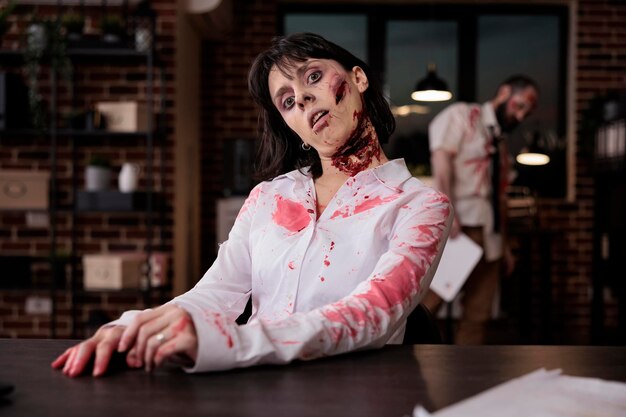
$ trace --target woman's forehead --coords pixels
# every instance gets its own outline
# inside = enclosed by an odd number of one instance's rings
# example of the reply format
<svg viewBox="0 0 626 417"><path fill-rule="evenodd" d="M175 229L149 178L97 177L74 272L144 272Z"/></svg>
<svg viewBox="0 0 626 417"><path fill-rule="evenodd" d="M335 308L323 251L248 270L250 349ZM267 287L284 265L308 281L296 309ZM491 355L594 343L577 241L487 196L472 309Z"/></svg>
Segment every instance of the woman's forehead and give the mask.
<svg viewBox="0 0 626 417"><path fill-rule="evenodd" d="M292 79L298 74L302 67L307 67L319 63L320 65L329 66L337 68L342 68L338 62L329 59L317 58L308 58L304 60L299 60L286 57L275 63L270 70L270 74L274 71L279 71L285 78Z"/></svg>

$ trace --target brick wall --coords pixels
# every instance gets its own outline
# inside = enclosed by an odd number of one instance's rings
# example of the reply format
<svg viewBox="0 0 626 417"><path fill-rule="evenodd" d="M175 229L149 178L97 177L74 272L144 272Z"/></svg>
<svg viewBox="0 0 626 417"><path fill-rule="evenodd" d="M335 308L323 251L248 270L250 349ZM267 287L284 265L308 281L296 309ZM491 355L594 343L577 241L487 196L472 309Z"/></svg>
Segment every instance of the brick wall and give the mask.
<svg viewBox="0 0 626 417"><path fill-rule="evenodd" d="M71 212L73 172L79 189L84 188L84 168L92 155L102 155L110 158L113 166L112 188L117 186L117 174L123 162L137 162L142 168L139 189L147 186L146 166L146 138L126 138L88 137L77 139L76 164L72 163L72 143L70 138L59 136L57 150L57 198L60 208L53 220L57 226L56 253L71 253L72 228L75 232L77 262L76 288L82 288L81 255L88 253L118 251L144 251L149 233L145 213L79 213L74 220ZM38 294L45 297L52 279L47 258L51 249L51 236L49 227L28 227L25 212L0 212L0 254L5 255L28 255L33 257L32 289L0 290L0 337L46 337L50 335L50 317L28 315L24 310L24 304L27 296ZM155 106L159 106L162 92L166 109L162 121L166 135L154 152L155 173L153 183L156 191L164 194L167 204L163 219L156 215L153 222L158 225L163 224L163 229L155 228L152 242L171 254L173 185L173 141L174 65L176 4L165 0L152 1L157 14L157 30L156 49L164 69L164 85L159 85L159 73L155 72ZM73 82L76 108L90 107L99 101L137 100L144 103L147 98L146 61L137 59L80 58L74 61L74 75ZM50 172L51 164L50 138L33 136L12 136L3 134L0 140L0 169L19 169ZM140 293L126 292L121 294L111 293L78 294L73 300L77 311L77 336L83 336L91 314L92 321L100 317L94 311L100 311L113 318L125 309L145 306L143 297ZM20 49L24 41L23 34L33 10L32 6L19 6L11 19L14 23L12 29L2 40L2 49ZM71 335L70 317L72 298L66 289L60 289L55 296L58 308L56 336L67 337ZM64 127L63 115L70 111L72 104L67 84L59 80L58 117L59 127ZM86 7L86 33L97 33L102 11L101 7ZM48 99L51 88L48 69L45 65L40 78L41 92ZM56 6L39 6L37 16L54 17L60 13ZM70 267L66 266L65 275L56 281L59 288L71 286ZM0 70L20 71L19 59L14 62L0 62ZM2 281L6 282L12 278L2 271ZM120 9L110 8L112 12L122 13Z"/></svg>
<svg viewBox="0 0 626 417"><path fill-rule="evenodd" d="M132 292L83 292L76 294L73 300L68 292L58 291L54 297L56 316L27 312L25 307L28 299L37 298L50 298L50 292L43 290L1 290L0 295L0 337L23 338L47 338L54 337L69 338L84 338L93 334L99 326L119 316L125 311L133 309L143 309L148 304L155 305L164 301L164 296L156 295L147 301ZM74 315L76 329L72 329L72 317ZM76 311L72 314L72 303Z"/></svg>
<svg viewBox="0 0 626 417"><path fill-rule="evenodd" d="M592 159L587 144L590 138L581 136L580 131L577 137L576 168L576 201L572 204L555 201L543 201L541 207L541 221L543 228L554 232L558 239L551 251L553 261L551 272L554 285L552 319L555 341L566 343L588 343L590 339L593 238L594 186ZM577 126L581 125L581 115L595 96L603 96L612 91L626 89L626 3L607 0L583 0L579 2L578 17L576 59L577 57ZM615 340L611 333L617 330L616 299L606 296L606 341Z"/></svg>
<svg viewBox="0 0 626 417"><path fill-rule="evenodd" d="M235 15L237 32L224 41L203 44L203 113L206 117L203 122L203 193L202 238L204 254L215 254L215 199L221 196L222 148L225 141L255 135L256 124L255 113L246 91L246 72L255 54L268 44L278 27L277 2L256 0L248 2L237 2ZM559 200L544 200L540 202L540 227L552 239L549 273L552 279L551 336L553 343L589 343L593 221L593 195L594 187L589 156L578 148L576 159L577 170L575 183L577 199L572 204ZM575 30L578 36L577 55L577 124L580 124L580 115L594 96L615 89L625 88L626 58L626 3L608 0L589 0L579 2L578 16L579 24ZM533 305L537 305L541 287L539 266L540 258L535 248L532 282ZM609 299L606 313L608 330L615 325L615 301ZM532 326L537 327L542 319L539 315L540 308L533 308ZM214 258L207 255L203 266L208 267Z"/></svg>
<svg viewBox="0 0 626 417"><path fill-rule="evenodd" d="M202 241L201 253L205 254L202 260L203 271L210 266L215 256L215 211L216 199L222 196L223 187L224 143L230 140L256 138L257 114L247 89L247 76L250 64L259 52L269 46L271 38L275 36L277 23L276 6L275 2L247 1L245 2L234 2L235 32L227 34L225 40L204 43L202 57L202 159Z"/></svg>
<svg viewBox="0 0 626 417"><path fill-rule="evenodd" d="M253 0L235 3L235 32L226 34L225 39L204 43L202 57L202 236L203 270L209 266L215 256L215 200L222 195L223 144L231 139L256 137L256 111L247 93L246 76L251 61L277 31L277 4L272 1ZM572 203L550 200L540 201L541 227L553 233L550 274L553 282L552 330L554 343L585 343L589 341L593 219L593 182L590 159L579 142L577 154L576 201ZM609 0L591 0L579 2L577 36L577 118L595 95L625 88L626 58L626 4ZM145 241L146 227L142 215L90 214L79 216L77 223L79 253L121 249L141 249ZM145 94L142 81L143 67L131 65L124 67L102 65L95 68L82 68L76 81L77 91L88 103L104 98L135 98ZM159 49L166 68L166 126L168 133L164 156L166 165L164 181L168 201L172 202L172 126L174 33L175 9L168 1L155 1L158 12ZM23 213L0 213L0 251L4 254L28 254L46 258L50 242L48 229L27 229ZM47 317L30 317L23 312L26 292L0 290L0 337L45 337L49 335ZM49 165L47 140L38 138L2 138L0 145L0 168L46 169ZM117 165L126 160L143 161L143 144L140 139L123 145L100 139L79 148L77 173L81 184L84 163L92 153L108 153ZM80 322L87 323L90 311L103 310L113 316L126 309L142 307L142 299L133 295L100 294L81 304ZM68 201L71 169L70 142L61 138L59 145L60 201ZM59 294L59 336L68 336L70 326L67 313L69 300L67 294ZM57 248L68 250L71 219L67 213L58 213L60 226ZM23 5L18 10L22 20L3 41L3 48L16 47L25 24L23 19L30 10ZM606 323L609 331L615 327L615 300L608 299ZM166 217L165 250L171 250L171 214L168 210ZM49 269L46 262L40 260L38 278L44 286ZM540 291L536 276L534 295ZM98 11L92 10L93 21L97 21ZM533 317L536 325L541 318Z"/></svg>

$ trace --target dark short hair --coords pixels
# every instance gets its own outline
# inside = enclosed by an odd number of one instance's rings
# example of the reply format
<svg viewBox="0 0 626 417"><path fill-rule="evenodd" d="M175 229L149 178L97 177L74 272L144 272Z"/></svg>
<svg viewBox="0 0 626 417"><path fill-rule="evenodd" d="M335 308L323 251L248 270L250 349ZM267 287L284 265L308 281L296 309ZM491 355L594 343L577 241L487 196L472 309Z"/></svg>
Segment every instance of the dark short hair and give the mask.
<svg viewBox="0 0 626 417"><path fill-rule="evenodd" d="M537 83L531 78L527 76L519 74L511 76L505 80L499 85L498 90L503 86L507 85L511 87L511 93L514 94L519 92L529 87L533 87L538 94L539 90Z"/></svg>
<svg viewBox="0 0 626 417"><path fill-rule="evenodd" d="M368 65L343 48L318 35L310 33L297 33L289 36L280 36L273 39L270 48L258 55L251 66L248 78L248 88L254 100L261 107L259 116L260 140L256 172L258 179L266 180L291 170L311 166L311 173L315 178L321 175L321 165L318 154L314 150L304 151L301 147L302 140L287 125L272 100L269 90L269 73L274 66L283 71L287 71L296 63L303 62L309 59L328 59L336 61L348 72L355 66L362 67L370 83L364 94L365 109L371 120L381 143L385 143L395 128L395 121L378 79L371 71Z"/></svg>

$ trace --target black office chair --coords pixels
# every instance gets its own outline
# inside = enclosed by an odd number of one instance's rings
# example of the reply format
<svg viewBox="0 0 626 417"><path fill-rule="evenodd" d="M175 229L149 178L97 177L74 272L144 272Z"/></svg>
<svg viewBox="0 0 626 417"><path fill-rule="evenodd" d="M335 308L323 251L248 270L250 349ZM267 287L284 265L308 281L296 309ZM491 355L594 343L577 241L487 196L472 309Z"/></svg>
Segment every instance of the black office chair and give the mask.
<svg viewBox="0 0 626 417"><path fill-rule="evenodd" d="M404 345L423 344L442 344L443 340L435 318L426 306L418 304L416 308L410 313L407 319L407 323L403 343Z"/></svg>

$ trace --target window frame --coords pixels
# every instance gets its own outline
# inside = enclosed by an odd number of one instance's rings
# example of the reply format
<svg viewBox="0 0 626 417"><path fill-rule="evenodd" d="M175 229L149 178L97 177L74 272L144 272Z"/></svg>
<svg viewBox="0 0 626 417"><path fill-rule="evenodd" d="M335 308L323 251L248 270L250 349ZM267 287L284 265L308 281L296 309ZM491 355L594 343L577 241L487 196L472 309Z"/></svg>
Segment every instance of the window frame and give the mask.
<svg viewBox="0 0 626 417"><path fill-rule="evenodd" d="M558 110L556 128L557 135L566 139L566 158L563 197L544 197L550 199L573 201L575 197L575 142L574 138L575 116L572 104L576 90L572 86L575 68L571 61L574 45L570 28L574 27L576 10L566 0L553 4L540 5L500 4L417 4L385 5L361 3L343 4L281 3L278 8L277 31L283 35L285 15L293 13L330 14L348 14L365 15L367 22L367 63L384 84L385 72L386 23L391 20L421 20L428 21L437 20L456 21L458 25L458 53L457 80L458 92L457 101L476 102L477 98L478 36L478 21L481 16L496 15L555 16L559 23L559 43L557 96Z"/></svg>

